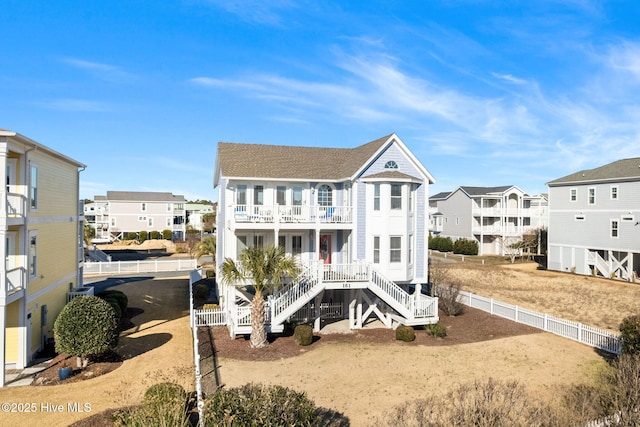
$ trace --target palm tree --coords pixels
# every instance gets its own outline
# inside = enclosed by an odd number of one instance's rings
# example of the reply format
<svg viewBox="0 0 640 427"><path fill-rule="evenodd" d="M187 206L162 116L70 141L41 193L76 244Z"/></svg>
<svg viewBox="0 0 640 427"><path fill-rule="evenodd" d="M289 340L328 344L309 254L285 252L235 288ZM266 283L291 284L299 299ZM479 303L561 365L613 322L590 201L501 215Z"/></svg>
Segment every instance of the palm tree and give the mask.
<svg viewBox="0 0 640 427"><path fill-rule="evenodd" d="M217 240L215 235L203 238L196 246L195 258L198 259L203 256L207 256L208 255L212 256L212 263L215 269L216 263L216 254Z"/></svg>
<svg viewBox="0 0 640 427"><path fill-rule="evenodd" d="M247 280L251 282L256 292L252 300L251 319L251 333L250 340L252 348L260 348L268 345L265 324L265 308L263 294L263 290L272 290L282 285L285 276L296 278L299 273L299 268L295 258L286 255L283 248L279 246L270 246L266 248L256 247L247 247L240 254L238 263L227 257L222 265L221 279L225 284Z"/></svg>

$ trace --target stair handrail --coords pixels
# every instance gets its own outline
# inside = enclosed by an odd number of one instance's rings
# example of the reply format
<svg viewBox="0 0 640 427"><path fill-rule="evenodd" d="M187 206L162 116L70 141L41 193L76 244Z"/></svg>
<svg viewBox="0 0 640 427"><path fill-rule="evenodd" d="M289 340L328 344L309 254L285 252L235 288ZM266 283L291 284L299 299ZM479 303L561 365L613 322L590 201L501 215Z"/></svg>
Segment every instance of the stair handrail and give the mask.
<svg viewBox="0 0 640 427"><path fill-rule="evenodd" d="M375 285L408 311L412 313L412 296L394 282L385 277L370 265L370 283Z"/></svg>
<svg viewBox="0 0 640 427"><path fill-rule="evenodd" d="M317 272L313 267L309 266L310 267L303 267L301 272L297 279L280 292L276 297L274 294L270 300L272 310L272 316L275 317L279 315L317 284Z"/></svg>

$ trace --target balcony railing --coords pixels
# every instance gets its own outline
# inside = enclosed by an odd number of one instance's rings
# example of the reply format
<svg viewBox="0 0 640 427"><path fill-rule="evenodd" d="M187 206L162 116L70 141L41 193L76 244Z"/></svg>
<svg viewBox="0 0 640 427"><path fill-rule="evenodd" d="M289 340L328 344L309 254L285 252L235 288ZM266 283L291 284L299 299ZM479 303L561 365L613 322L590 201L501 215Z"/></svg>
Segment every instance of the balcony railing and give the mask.
<svg viewBox="0 0 640 427"><path fill-rule="evenodd" d="M9 295L13 293L21 290L25 288L27 281L27 272L25 268L21 267L17 267L6 272L6 295Z"/></svg>
<svg viewBox="0 0 640 427"><path fill-rule="evenodd" d="M519 236L526 233L534 227L528 226L523 226L519 227L509 226L505 227L490 225L492 226L473 226L471 231L475 234L493 235L512 236Z"/></svg>
<svg viewBox="0 0 640 427"><path fill-rule="evenodd" d="M8 217L17 217L21 218L25 217L27 209L27 199L24 195L13 193L7 193L7 209L6 213Z"/></svg>
<svg viewBox="0 0 640 427"><path fill-rule="evenodd" d="M534 211L529 208L513 208L491 207L480 208L475 206L472 210L473 216L496 217L506 216L509 217L528 217L533 215Z"/></svg>
<svg viewBox="0 0 640 427"><path fill-rule="evenodd" d="M280 205L271 206L261 205L254 206L242 205L233 205L232 210L233 214L232 218L237 223L352 223L352 207L327 206L314 206Z"/></svg>

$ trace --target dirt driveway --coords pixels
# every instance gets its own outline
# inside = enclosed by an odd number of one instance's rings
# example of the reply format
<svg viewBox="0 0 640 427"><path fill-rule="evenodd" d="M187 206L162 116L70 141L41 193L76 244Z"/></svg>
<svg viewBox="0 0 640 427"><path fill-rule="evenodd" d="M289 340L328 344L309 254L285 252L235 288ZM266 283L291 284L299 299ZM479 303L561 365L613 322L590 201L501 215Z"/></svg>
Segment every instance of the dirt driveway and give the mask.
<svg viewBox="0 0 640 427"><path fill-rule="evenodd" d="M130 306L139 308L145 311L132 319L136 326L124 332L117 351L126 359L120 368L108 374L92 379L70 384L38 387L32 386L0 388L0 402L12 404L16 412L6 412L7 405L3 406L0 415L0 425L17 427L38 425L55 426L67 426L75 421L105 410L137 402L148 386L167 377L174 378L190 391L194 389L192 340L188 314L188 278L176 278L136 281L115 287L127 294Z"/></svg>

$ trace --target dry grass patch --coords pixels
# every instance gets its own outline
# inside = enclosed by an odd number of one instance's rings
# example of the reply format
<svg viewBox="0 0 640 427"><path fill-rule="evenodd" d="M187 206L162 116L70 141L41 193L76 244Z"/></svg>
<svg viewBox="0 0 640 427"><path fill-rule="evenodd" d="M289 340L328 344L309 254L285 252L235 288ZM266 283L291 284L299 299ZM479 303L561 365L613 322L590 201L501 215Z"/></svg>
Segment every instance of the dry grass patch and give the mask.
<svg viewBox="0 0 640 427"><path fill-rule="evenodd" d="M445 267L450 278L460 282L464 290L487 297L570 320L612 331L619 332L619 326L625 317L638 313L638 302L640 298L640 285L632 283L536 269L537 263L529 262L503 265L451 264Z"/></svg>

